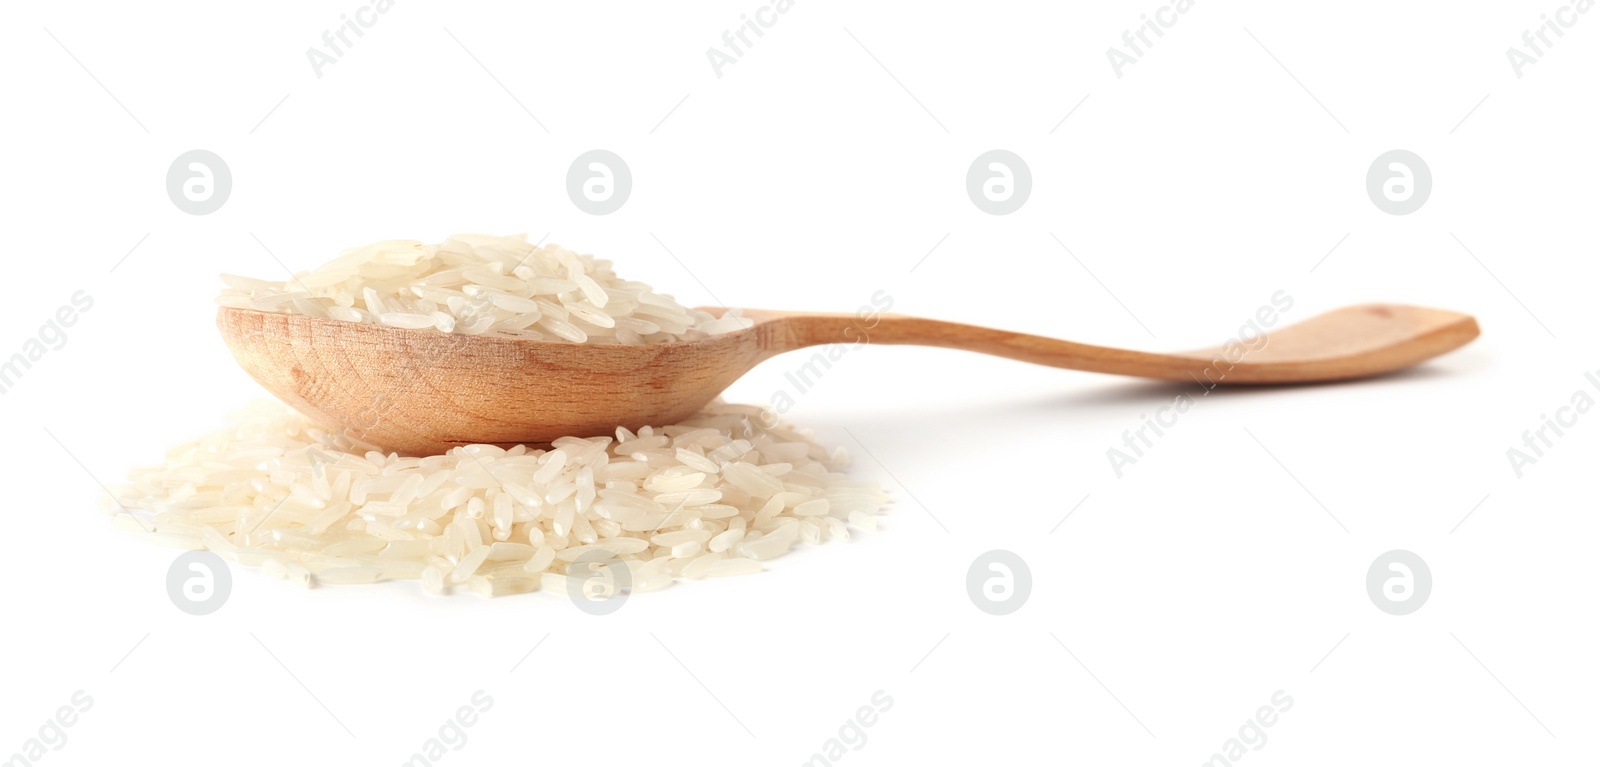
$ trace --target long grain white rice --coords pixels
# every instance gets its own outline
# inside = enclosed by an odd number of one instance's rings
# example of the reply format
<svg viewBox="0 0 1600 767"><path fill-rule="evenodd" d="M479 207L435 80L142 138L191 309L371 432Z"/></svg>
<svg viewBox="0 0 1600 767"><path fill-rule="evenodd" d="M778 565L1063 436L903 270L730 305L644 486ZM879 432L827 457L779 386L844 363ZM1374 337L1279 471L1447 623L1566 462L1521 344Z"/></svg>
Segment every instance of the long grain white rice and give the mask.
<svg viewBox="0 0 1600 767"><path fill-rule="evenodd" d="M611 567L629 567L635 591L656 590L677 579L749 573L801 541L817 543L849 536L844 523L871 530L889 497L874 484L852 481L841 472L849 458L841 451L830 452L804 432L777 420L760 408L718 402L680 424L596 438L561 438L549 450L473 445L422 458L384 454L343 434L331 433L279 403L261 402L234 414L228 427L170 451L163 465L133 471L130 485L115 490L119 507L141 516L139 528L164 543L212 550L227 559L303 585L416 579L429 594L459 588L490 596L564 587L569 567L589 565L593 556L613 557Z"/></svg>
<svg viewBox="0 0 1600 767"><path fill-rule="evenodd" d="M314 270L301 272L282 282L223 274L225 287L215 301L222 306L450 333L601 344L634 344L694 340L751 326L749 320L730 313L722 317L682 306L671 297L655 293L648 285L618 278L609 262L552 245L534 245L523 235L457 234L436 245L391 239L348 250Z"/></svg>

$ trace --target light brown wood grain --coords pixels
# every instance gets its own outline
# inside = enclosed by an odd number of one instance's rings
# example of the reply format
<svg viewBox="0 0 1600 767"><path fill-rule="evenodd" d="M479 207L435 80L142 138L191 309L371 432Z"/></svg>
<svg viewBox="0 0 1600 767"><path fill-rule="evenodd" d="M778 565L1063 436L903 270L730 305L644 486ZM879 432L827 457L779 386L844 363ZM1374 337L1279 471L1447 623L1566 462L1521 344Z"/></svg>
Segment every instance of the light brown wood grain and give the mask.
<svg viewBox="0 0 1600 767"><path fill-rule="evenodd" d="M220 309L217 323L229 348L246 371L273 394L319 423L386 449L413 455L434 454L465 443L544 444L559 437L612 434L616 426L668 425L690 416L760 362L782 353L825 344L907 344L961 349L1062 368L1214 385L1327 382L1369 376L1401 369L1464 345L1479 334L1474 318L1450 311L1376 303L1340 309L1272 332L1258 342L1166 355L1102 347L982 327L889 314L866 319L851 315L745 310L755 327L698 341L643 345L573 344L451 334L228 308Z"/></svg>

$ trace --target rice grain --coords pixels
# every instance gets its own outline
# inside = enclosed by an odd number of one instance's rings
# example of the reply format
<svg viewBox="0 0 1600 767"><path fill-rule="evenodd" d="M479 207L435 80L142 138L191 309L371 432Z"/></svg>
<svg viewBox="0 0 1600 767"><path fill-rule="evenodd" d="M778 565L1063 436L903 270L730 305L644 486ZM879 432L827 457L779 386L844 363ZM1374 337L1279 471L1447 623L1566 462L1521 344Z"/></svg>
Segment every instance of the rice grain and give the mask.
<svg viewBox="0 0 1600 767"><path fill-rule="evenodd" d="M132 471L129 485L114 489L117 524L161 543L212 550L231 562L260 567L301 586L419 580L425 593L446 593L454 583L490 596L545 589L565 594L567 568L585 554L604 556L612 567L629 567L635 592L662 589L676 577L696 578L757 572L761 562L787 552L796 543L849 539L845 525L872 530L889 497L874 484L850 480L828 450L794 427L768 419L760 409L717 402L678 425L617 431L616 437L562 438L547 449L470 444L433 457L400 457L327 430L279 403L260 403L233 415L230 426L170 451L164 465Z"/></svg>

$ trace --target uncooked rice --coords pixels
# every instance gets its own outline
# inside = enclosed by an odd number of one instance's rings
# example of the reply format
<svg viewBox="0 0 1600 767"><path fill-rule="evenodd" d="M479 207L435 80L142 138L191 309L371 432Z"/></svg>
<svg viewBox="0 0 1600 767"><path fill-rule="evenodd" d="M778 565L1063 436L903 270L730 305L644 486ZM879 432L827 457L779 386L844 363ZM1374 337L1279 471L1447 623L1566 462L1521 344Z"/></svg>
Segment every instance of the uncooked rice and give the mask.
<svg viewBox="0 0 1600 767"><path fill-rule="evenodd" d="M855 482L840 472L849 460L842 448L829 452L806 432L778 422L760 408L717 402L681 424L632 432L620 427L614 437L560 438L547 450L472 444L422 459L384 454L343 434L328 431L279 403L261 402L232 415L231 426L169 451L164 465L132 472L131 485L115 490L118 525L184 549L209 549L226 559L305 586L415 579L431 594L462 587L485 596L567 588L571 567L585 568L585 588L631 582L633 592L659 589L678 579L750 573L796 544L848 539L849 526L871 531L889 498L875 483ZM601 569L627 567L627 577Z"/></svg>
<svg viewBox="0 0 1600 767"><path fill-rule="evenodd" d="M434 246L411 240L382 241L344 251L333 261L280 282L223 274L226 287L215 300L221 306L452 333L580 343L633 344L696 340L750 326L750 321L731 312L721 317L680 305L672 297L655 293L647 284L619 279L609 262L554 246L529 244L525 235L457 234Z"/></svg>

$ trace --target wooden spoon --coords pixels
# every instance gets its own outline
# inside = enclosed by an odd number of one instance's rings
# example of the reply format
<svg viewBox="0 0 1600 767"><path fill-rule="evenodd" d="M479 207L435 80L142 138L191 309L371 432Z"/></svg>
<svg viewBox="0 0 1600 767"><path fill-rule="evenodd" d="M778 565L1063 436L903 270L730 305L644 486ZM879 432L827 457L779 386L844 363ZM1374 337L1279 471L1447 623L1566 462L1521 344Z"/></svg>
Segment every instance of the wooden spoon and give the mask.
<svg viewBox="0 0 1600 767"><path fill-rule="evenodd" d="M385 449L413 455L436 454L463 443L544 444L560 437L611 434L615 427L672 424L692 415L760 362L784 352L828 344L906 344L957 348L1062 368L1215 385L1325 382L1371 376L1405 368L1462 346L1480 333L1473 317L1449 311L1375 303L1339 309L1275 331L1261 338L1185 353L1159 354L1095 346L1000 330L890 314L862 319L856 315L744 310L755 326L698 341L637 345L549 342L454 334L229 308L220 309L217 321L225 341L244 369L273 394L318 422ZM830 363L823 350L800 372L815 376Z"/></svg>

